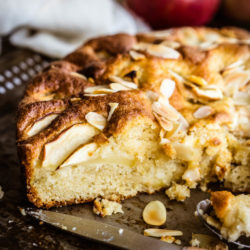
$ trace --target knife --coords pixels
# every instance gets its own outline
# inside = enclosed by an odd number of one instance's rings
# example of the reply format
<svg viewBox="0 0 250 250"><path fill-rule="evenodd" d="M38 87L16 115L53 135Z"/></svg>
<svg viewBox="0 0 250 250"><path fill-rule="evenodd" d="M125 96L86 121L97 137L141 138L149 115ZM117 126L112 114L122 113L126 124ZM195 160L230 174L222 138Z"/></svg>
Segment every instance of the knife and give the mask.
<svg viewBox="0 0 250 250"><path fill-rule="evenodd" d="M160 250L178 250L183 249L187 250L190 247L184 247L173 244L168 243L149 237L147 237L132 231L112 225L89 219L51 211L31 208L28 208L25 210L27 214L32 216L39 220L52 225L56 227L84 237L98 241L103 243L108 244L125 249L138 250L153 250L151 249Z"/></svg>

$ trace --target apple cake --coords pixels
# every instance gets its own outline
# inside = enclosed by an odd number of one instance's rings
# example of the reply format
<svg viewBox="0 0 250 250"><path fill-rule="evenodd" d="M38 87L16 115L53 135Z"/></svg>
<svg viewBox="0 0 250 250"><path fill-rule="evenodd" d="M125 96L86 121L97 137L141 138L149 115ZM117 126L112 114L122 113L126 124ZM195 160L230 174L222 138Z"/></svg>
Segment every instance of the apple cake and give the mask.
<svg viewBox="0 0 250 250"><path fill-rule="evenodd" d="M230 241L234 241L238 239L242 235L246 235L244 236L250 237L250 194L246 195L242 194L234 196L231 192L225 191L218 191L211 194L211 202L214 210L217 217L220 221L220 229L222 236Z"/></svg>
<svg viewBox="0 0 250 250"><path fill-rule="evenodd" d="M167 194L173 199L183 200L188 197L190 188L200 188L205 191L208 183L219 181L226 187L233 191L249 192L250 188L250 83L250 34L246 31L235 28L223 28L219 29L183 27L161 31L157 31L135 35L120 34L92 39L60 61L55 61L28 84L23 98L19 105L17 123L17 145L20 161L25 170L28 199L38 207L48 207L87 202L99 198L116 201L134 196L139 192L152 193L163 188L168 189Z"/></svg>

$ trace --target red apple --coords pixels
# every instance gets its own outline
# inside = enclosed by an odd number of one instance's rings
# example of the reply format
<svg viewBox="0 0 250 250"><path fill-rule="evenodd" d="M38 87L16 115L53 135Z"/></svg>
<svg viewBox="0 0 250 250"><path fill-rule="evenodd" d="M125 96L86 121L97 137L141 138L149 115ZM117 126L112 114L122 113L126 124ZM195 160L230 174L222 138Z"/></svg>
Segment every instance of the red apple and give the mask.
<svg viewBox="0 0 250 250"><path fill-rule="evenodd" d="M220 0L126 0L128 7L132 9L135 13L141 17L155 29L162 29L168 27L174 26L201 25L205 24L211 20L220 3Z"/></svg>

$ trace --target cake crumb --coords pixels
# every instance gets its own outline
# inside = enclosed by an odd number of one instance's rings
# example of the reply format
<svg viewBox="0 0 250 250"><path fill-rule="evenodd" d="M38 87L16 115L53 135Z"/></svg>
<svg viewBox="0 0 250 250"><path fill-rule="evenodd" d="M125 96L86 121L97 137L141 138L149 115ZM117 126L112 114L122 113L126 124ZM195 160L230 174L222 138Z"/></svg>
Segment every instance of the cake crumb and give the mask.
<svg viewBox="0 0 250 250"><path fill-rule="evenodd" d="M106 199L96 198L98 199L95 199L93 208L93 212L98 215L103 216L101 217L107 216L118 213L124 213L122 209L122 205L119 203L114 201L110 201Z"/></svg>
<svg viewBox="0 0 250 250"><path fill-rule="evenodd" d="M195 238L193 239L189 242L191 246L195 247L199 247L200 245L200 241L197 239Z"/></svg>
<svg viewBox="0 0 250 250"><path fill-rule="evenodd" d="M178 184L174 182L173 184L172 182L172 186L165 191L166 195L172 200L176 199L178 201L182 201L182 202L188 197L190 197L190 191L188 187L187 186Z"/></svg>
<svg viewBox="0 0 250 250"><path fill-rule="evenodd" d="M161 240L168 243L173 243L175 241L175 237L171 236L163 236L162 235Z"/></svg>
<svg viewBox="0 0 250 250"><path fill-rule="evenodd" d="M182 241L181 243L181 240L177 239L173 242L176 243L174 244L181 245Z"/></svg>
<svg viewBox="0 0 250 250"><path fill-rule="evenodd" d="M208 215L205 219L211 225L219 230L220 230L222 237L231 241L235 241L242 235L249 237L250 235L250 195L248 194L233 195L231 192L225 191L217 191L211 193L211 198L210 198L213 209L216 216L215 218Z"/></svg>

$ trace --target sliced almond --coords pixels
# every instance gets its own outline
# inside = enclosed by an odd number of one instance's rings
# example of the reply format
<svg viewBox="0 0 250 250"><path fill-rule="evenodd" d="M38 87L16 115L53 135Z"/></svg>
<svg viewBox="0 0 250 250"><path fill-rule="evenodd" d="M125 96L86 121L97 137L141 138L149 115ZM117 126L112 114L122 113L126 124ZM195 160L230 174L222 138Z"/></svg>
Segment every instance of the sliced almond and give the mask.
<svg viewBox="0 0 250 250"><path fill-rule="evenodd" d="M168 29L166 30L152 31L147 33L143 33L143 35L157 38L162 39L163 39L169 36L173 33L173 30L172 29Z"/></svg>
<svg viewBox="0 0 250 250"><path fill-rule="evenodd" d="M202 89L195 86L194 85L192 89L193 91L197 96L205 98L209 100L219 100L223 98L223 95L221 90L217 88L207 88Z"/></svg>
<svg viewBox="0 0 250 250"><path fill-rule="evenodd" d="M233 68L228 69L223 71L222 74L223 77L226 77L230 74L237 72L244 72L245 68L244 64L243 66L242 64L241 66Z"/></svg>
<svg viewBox="0 0 250 250"><path fill-rule="evenodd" d="M109 85L112 90L119 91L127 91L131 89L129 88L124 86L124 85L117 83L112 83Z"/></svg>
<svg viewBox="0 0 250 250"><path fill-rule="evenodd" d="M77 124L63 131L57 138L50 142L45 144L44 149L43 160L42 164L43 168L47 169L54 170L73 152L81 145L85 144L91 140L95 135L99 133L97 129L87 124Z"/></svg>
<svg viewBox="0 0 250 250"><path fill-rule="evenodd" d="M180 125L179 129L185 131L186 131L189 126L188 122L186 120L182 115L182 114L178 112L175 108L168 103L168 99L166 102L166 99L159 98L158 101L154 102L153 101L152 107L153 113L156 114L155 116L158 121L162 127L162 128L166 127L160 122L165 123L165 124L168 128L167 131L169 131L173 129L173 127L170 128L168 123L165 122L165 120L168 120L172 122L179 123Z"/></svg>
<svg viewBox="0 0 250 250"><path fill-rule="evenodd" d="M153 56L160 57L161 57L165 59L177 59L180 57L180 53L177 51L169 47L159 44L155 45L157 44L142 43L141 41L141 43L137 43L134 47L135 50L143 50L147 52L149 54Z"/></svg>
<svg viewBox="0 0 250 250"><path fill-rule="evenodd" d="M109 78L112 82L121 84L122 85L130 89L137 89L138 87L135 83L128 81L122 79L122 78L115 76L110 76Z"/></svg>
<svg viewBox="0 0 250 250"><path fill-rule="evenodd" d="M169 79L164 79L161 84L160 91L164 96L164 97L168 99L169 98L171 97L175 89L175 82L173 80Z"/></svg>
<svg viewBox="0 0 250 250"><path fill-rule="evenodd" d="M86 114L85 117L88 123L97 128L100 130L103 130L106 125L106 118L99 114L95 112L90 112Z"/></svg>
<svg viewBox="0 0 250 250"><path fill-rule="evenodd" d="M215 48L219 46L218 45L216 42L208 41L207 42L203 42L199 44L199 48L203 50L210 50Z"/></svg>
<svg viewBox="0 0 250 250"><path fill-rule="evenodd" d="M157 120L162 128L166 131L171 131L173 128L173 126L172 122L171 122L163 117L154 112L153 113L154 115Z"/></svg>
<svg viewBox="0 0 250 250"><path fill-rule="evenodd" d="M213 109L209 106L201 106L203 107L199 107L193 114L194 118L199 119L205 118L211 115L213 111Z"/></svg>
<svg viewBox="0 0 250 250"><path fill-rule="evenodd" d="M50 114L52 115L48 115L41 119L35 122L28 132L27 131L27 135L30 137L33 136L37 134L48 126L58 115L56 114Z"/></svg>
<svg viewBox="0 0 250 250"><path fill-rule="evenodd" d="M84 80L87 80L87 77L83 75L76 72L70 72L70 76L71 74L72 76L80 78Z"/></svg>
<svg viewBox="0 0 250 250"><path fill-rule="evenodd" d="M175 41L170 40L166 40L162 42L161 45L162 45L173 48L174 49L176 49L180 47L181 45L181 44Z"/></svg>
<svg viewBox="0 0 250 250"><path fill-rule="evenodd" d="M222 44L223 42L235 44L239 42L240 41L236 38L232 37L222 37L221 42Z"/></svg>
<svg viewBox="0 0 250 250"><path fill-rule="evenodd" d="M233 96L233 100L235 105L244 106L249 106L250 104L250 93L246 92L241 92L235 91L235 92Z"/></svg>
<svg viewBox="0 0 250 250"><path fill-rule="evenodd" d="M160 115L165 118L171 121L177 121L180 116L178 112L171 106L167 104L165 104L161 101L157 101L152 104L152 110L159 115Z"/></svg>
<svg viewBox="0 0 250 250"><path fill-rule="evenodd" d="M169 69L167 71L177 80L180 82L184 82L185 80L181 75Z"/></svg>
<svg viewBox="0 0 250 250"><path fill-rule="evenodd" d="M152 45L152 47L148 48L147 51L150 54L154 56L161 57L165 59L178 59L180 56L179 52L169 47L167 47L163 45Z"/></svg>
<svg viewBox="0 0 250 250"><path fill-rule="evenodd" d="M198 36L197 35L197 31L192 27L184 27L186 28L182 28L178 33L178 37L184 45L194 46L198 46L200 42L200 40Z"/></svg>
<svg viewBox="0 0 250 250"><path fill-rule="evenodd" d="M161 201L159 201L155 200L157 201L152 201L147 204L143 211L143 219L147 224L152 225L159 226L165 223L167 215L166 213L166 209L164 205Z"/></svg>
<svg viewBox="0 0 250 250"><path fill-rule="evenodd" d="M107 120L109 121L111 118L113 114L117 107L118 107L119 103L109 103L110 109L109 114Z"/></svg>
<svg viewBox="0 0 250 250"><path fill-rule="evenodd" d="M242 87L247 84L250 80L250 71L235 71L230 74L227 75L224 79L225 87L228 88L232 87L238 89Z"/></svg>
<svg viewBox="0 0 250 250"><path fill-rule="evenodd" d="M225 71L231 69L240 67L244 62L242 59L239 59L239 60L233 63L226 66L223 71Z"/></svg>
<svg viewBox="0 0 250 250"><path fill-rule="evenodd" d="M90 94L99 94L101 93L97 91L102 90L107 90L105 89L109 90L109 89L108 85L96 85L98 86L89 87L85 88L84 91L85 93Z"/></svg>
<svg viewBox="0 0 250 250"><path fill-rule="evenodd" d="M95 143L91 143L84 145L79 148L66 159L60 167L64 167L73 165L78 164L84 162L85 162L91 158L93 154L96 150L97 148L97 144Z"/></svg>
<svg viewBox="0 0 250 250"><path fill-rule="evenodd" d="M185 131L188 129L189 125L189 124L185 118L180 113L180 116L178 122L179 122L181 126L180 125L180 130Z"/></svg>
<svg viewBox="0 0 250 250"><path fill-rule="evenodd" d="M184 82L183 80L184 85L192 88L193 89L198 87L193 83L184 79Z"/></svg>
<svg viewBox="0 0 250 250"><path fill-rule="evenodd" d="M227 66L223 69L222 68L221 73L224 78L228 76L229 75L236 73L236 74L239 73L243 73L243 75L246 71L245 68L244 61L240 59L240 60L237 61ZM230 77L232 76L229 76Z"/></svg>
<svg viewBox="0 0 250 250"><path fill-rule="evenodd" d="M221 36L218 32L214 31L210 31L212 30L205 32L203 35L203 40L211 42L218 42L220 40Z"/></svg>
<svg viewBox="0 0 250 250"><path fill-rule="evenodd" d="M144 54L137 52L133 50L130 50L129 53L132 58L132 59L137 60L141 60L145 58L146 58Z"/></svg>
<svg viewBox="0 0 250 250"><path fill-rule="evenodd" d="M191 75L184 77L189 81L199 86L203 86L202 87L207 85L207 81L203 78L199 76L194 75Z"/></svg>
<svg viewBox="0 0 250 250"><path fill-rule="evenodd" d="M145 236L158 237L176 236L181 236L184 234L181 231L177 230L160 229L156 228L149 228L144 230L144 234Z"/></svg>
<svg viewBox="0 0 250 250"><path fill-rule="evenodd" d="M84 94L84 96L94 97L105 96L107 94L102 94L104 93L100 94Z"/></svg>

